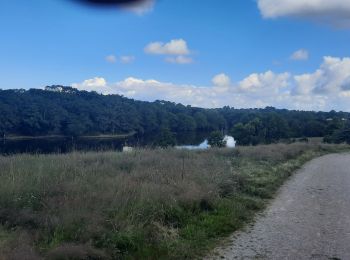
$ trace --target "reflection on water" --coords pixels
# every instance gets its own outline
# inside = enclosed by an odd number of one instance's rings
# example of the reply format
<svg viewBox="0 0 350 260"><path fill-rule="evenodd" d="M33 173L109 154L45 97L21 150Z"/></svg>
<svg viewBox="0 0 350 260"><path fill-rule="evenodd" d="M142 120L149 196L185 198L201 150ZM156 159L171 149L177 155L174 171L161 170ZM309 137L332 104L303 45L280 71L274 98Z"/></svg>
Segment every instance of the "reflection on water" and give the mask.
<svg viewBox="0 0 350 260"><path fill-rule="evenodd" d="M1 139L0 148L0 154L32 153L66 153L74 151L121 151L124 145L135 147L149 147L156 146L159 136L158 132L153 134L145 135L141 136L137 135L130 137L117 139L113 138L109 139L91 138L87 139L79 138L58 138L38 139L16 140L7 140ZM189 132L184 133L179 133L175 136L178 145L199 145L204 139L208 137L208 133L202 132Z"/></svg>
<svg viewBox="0 0 350 260"><path fill-rule="evenodd" d="M82 151L107 150L111 150L120 149L123 145L122 140L97 140L90 139L88 140L80 139L75 140L70 138L62 138L58 139L43 139L21 140L6 140L2 144L0 150L2 154L29 153L67 153L75 150Z"/></svg>

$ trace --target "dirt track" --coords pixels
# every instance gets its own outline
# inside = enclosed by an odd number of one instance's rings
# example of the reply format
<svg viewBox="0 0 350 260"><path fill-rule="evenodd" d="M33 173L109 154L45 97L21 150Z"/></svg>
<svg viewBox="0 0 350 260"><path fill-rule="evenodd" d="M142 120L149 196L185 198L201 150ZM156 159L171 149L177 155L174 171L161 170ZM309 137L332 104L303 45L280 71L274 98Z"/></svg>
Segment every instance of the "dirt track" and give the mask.
<svg viewBox="0 0 350 260"><path fill-rule="evenodd" d="M235 233L223 248L218 248L215 252L216 257L209 257L209 259L325 259L333 259L350 260L350 154L341 154L339 155L328 155L314 160L307 164L290 180L283 186L278 195L265 212L258 217L253 225L240 232Z"/></svg>

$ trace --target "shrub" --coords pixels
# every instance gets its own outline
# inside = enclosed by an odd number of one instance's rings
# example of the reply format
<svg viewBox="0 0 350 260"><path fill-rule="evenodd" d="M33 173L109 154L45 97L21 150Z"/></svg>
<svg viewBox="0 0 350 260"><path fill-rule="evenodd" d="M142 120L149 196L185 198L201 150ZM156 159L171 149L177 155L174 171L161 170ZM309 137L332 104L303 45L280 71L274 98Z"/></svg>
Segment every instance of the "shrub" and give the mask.
<svg viewBox="0 0 350 260"><path fill-rule="evenodd" d="M219 131L215 131L211 133L208 140L208 144L212 146L213 147L217 147L221 148L226 146L226 142L224 141L224 137L222 133Z"/></svg>

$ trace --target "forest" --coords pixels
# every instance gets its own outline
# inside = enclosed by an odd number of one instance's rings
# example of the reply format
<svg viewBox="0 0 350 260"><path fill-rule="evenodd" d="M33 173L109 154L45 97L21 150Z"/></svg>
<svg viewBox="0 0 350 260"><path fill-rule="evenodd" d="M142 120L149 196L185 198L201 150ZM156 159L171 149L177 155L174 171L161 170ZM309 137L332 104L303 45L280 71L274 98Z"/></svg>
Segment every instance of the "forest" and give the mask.
<svg viewBox="0 0 350 260"><path fill-rule="evenodd" d="M134 100L118 95L102 95L95 92L80 91L71 87L55 85L48 86L44 89L32 89L28 90L20 89L0 90L0 136L45 136L54 135L71 136L96 135L114 135L136 133L141 136L157 134L171 140L177 133L202 131L209 132L217 131L234 136L240 145L252 145L273 143L282 140L299 138L322 137L328 142L350 142L349 113L332 111L328 112L296 111L267 107L263 109L237 109L233 107L226 107L214 109L208 109L193 107L166 101L147 102ZM176 144L176 140L170 143Z"/></svg>

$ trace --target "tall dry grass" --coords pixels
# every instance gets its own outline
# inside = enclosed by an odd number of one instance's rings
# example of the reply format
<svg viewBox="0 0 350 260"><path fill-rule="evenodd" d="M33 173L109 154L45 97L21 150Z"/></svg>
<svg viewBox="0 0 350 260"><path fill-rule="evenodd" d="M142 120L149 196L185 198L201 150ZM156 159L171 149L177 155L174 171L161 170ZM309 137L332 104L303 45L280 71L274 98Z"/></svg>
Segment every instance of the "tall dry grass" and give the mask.
<svg viewBox="0 0 350 260"><path fill-rule="evenodd" d="M318 154L346 149L346 146L339 146L295 143L297 144L281 144L251 147L243 147L233 150L222 149L203 151L161 150L137 150L131 153L102 152L98 153L74 153L62 155L17 155L6 157L0 157L0 244L0 259L17 259L24 254L31 255L32 259L97 259L142 258L146 259L165 258L190 258L205 246L208 239L214 239L239 227L250 216L251 212L261 207L262 199L269 198L286 177L304 161Z"/></svg>

